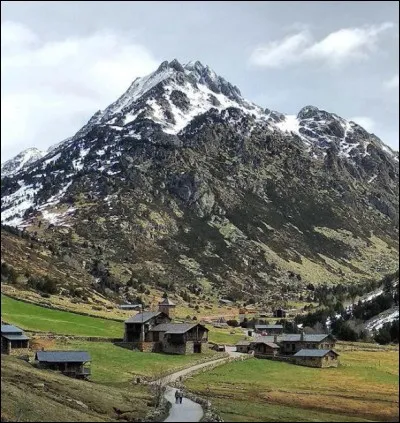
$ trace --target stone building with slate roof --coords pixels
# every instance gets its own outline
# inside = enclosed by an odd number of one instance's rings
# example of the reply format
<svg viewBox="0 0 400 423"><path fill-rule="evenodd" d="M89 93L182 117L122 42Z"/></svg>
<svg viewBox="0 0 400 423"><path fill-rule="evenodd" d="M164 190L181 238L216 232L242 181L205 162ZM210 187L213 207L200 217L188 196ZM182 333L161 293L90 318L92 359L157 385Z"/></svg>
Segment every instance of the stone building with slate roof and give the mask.
<svg viewBox="0 0 400 423"><path fill-rule="evenodd" d="M285 355L295 354L296 353L303 349L327 349L329 350L335 348L336 339L330 334L306 334L302 333L300 334L289 334L285 335L280 339L281 353Z"/></svg>
<svg viewBox="0 0 400 423"><path fill-rule="evenodd" d="M302 349L293 356L294 362L295 364L300 365L311 367L317 367L321 368L332 367L337 367L339 363L338 356L340 355L332 349Z"/></svg>
<svg viewBox="0 0 400 423"><path fill-rule="evenodd" d="M12 325L1 325L1 353L5 354L18 356L27 355L29 351L29 337L24 333L22 329Z"/></svg>
<svg viewBox="0 0 400 423"><path fill-rule="evenodd" d="M150 352L162 352L174 354L201 353L204 345L208 343L208 329L203 325L196 323L173 323L171 317L175 304L166 297L159 305L159 311L155 312L145 312L136 314L125 321L124 344L130 348Z"/></svg>
<svg viewBox="0 0 400 423"><path fill-rule="evenodd" d="M255 358L266 358L279 360L301 365L313 367L337 367L339 363L339 354L334 351L336 340L331 334L302 334L287 334L268 336L258 336L254 341L241 341L236 344L236 348L237 352L248 353L253 351Z"/></svg>
<svg viewBox="0 0 400 423"><path fill-rule="evenodd" d="M279 354L280 346L275 343L262 340L256 340L258 341L251 342L250 349L254 351L254 356L257 358L267 358L272 356L276 356Z"/></svg>

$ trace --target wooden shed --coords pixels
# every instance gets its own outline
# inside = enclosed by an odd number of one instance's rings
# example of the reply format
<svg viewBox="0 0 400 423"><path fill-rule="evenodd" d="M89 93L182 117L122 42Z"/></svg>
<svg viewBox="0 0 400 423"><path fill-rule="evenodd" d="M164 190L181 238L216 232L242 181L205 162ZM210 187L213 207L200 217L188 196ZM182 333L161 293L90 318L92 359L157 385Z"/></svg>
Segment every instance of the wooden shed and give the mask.
<svg viewBox="0 0 400 423"><path fill-rule="evenodd" d="M5 354L14 355L23 355L28 354L29 344L29 337L25 335L22 329L12 325L1 325L1 353Z"/></svg>
<svg viewBox="0 0 400 423"><path fill-rule="evenodd" d="M44 368L53 370L57 370L68 376L82 379L86 379L91 373L90 368L86 366L91 362L91 359L89 353L85 351L38 351L35 356L35 360L40 368Z"/></svg>

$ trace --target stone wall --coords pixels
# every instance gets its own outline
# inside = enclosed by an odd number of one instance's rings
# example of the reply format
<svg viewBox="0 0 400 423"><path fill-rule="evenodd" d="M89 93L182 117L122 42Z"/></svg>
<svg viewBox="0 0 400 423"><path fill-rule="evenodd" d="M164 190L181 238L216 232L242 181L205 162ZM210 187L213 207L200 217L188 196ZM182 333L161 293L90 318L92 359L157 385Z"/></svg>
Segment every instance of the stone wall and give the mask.
<svg viewBox="0 0 400 423"><path fill-rule="evenodd" d="M30 352L29 348L14 348L16 349L11 348L11 352L10 349L8 354L15 357L25 357L29 356L29 352Z"/></svg>
<svg viewBox="0 0 400 423"><path fill-rule="evenodd" d="M162 350L164 353L173 354L180 354L184 355L185 354L190 353L190 348L188 350L187 346L191 343L181 344L176 344L170 343L165 340L163 340L162 345ZM192 350L191 352L193 352L193 344L192 346Z"/></svg>

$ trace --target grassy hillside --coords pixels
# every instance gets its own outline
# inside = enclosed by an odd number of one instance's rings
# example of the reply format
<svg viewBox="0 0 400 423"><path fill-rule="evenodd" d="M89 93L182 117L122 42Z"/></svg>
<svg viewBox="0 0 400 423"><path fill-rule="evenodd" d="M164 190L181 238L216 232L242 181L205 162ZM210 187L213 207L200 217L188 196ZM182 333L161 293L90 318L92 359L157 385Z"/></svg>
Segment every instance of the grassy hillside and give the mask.
<svg viewBox="0 0 400 423"><path fill-rule="evenodd" d="M123 416L126 421L133 421L133 418L142 418L150 411L151 397L145 388L139 385L133 385L126 389L109 386L103 386L98 384L72 379L57 373L37 369L25 362L8 356L2 356L1 363L1 415L2 421L59 422L69 422L73 421L88 422L103 422L120 420L113 407L124 412Z"/></svg>
<svg viewBox="0 0 400 423"><path fill-rule="evenodd" d="M380 421L398 421L399 414L398 403L399 384L398 380L399 374L398 351L346 351L341 353L341 366L336 369L316 369L297 366L285 363L254 359L242 362L234 362L197 376L187 382L188 388L204 396L208 396L226 421Z"/></svg>
<svg viewBox="0 0 400 423"><path fill-rule="evenodd" d="M119 338L123 336L123 323L105 319L79 315L72 313L50 309L18 301L2 295L1 300L2 319L8 322L27 330L33 330L49 332L57 334L64 334L84 336L93 336Z"/></svg>

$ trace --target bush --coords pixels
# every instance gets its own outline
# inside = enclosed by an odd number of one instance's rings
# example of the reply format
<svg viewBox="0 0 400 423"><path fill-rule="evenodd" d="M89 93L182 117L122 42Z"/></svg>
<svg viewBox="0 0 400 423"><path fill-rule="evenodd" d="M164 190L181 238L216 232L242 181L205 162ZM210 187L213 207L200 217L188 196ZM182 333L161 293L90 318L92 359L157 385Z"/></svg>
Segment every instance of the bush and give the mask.
<svg viewBox="0 0 400 423"><path fill-rule="evenodd" d="M11 266L6 264L7 263L2 263L1 266L1 279L4 280L5 280L13 284L14 283L17 281L18 275L18 274L15 269Z"/></svg>
<svg viewBox="0 0 400 423"><path fill-rule="evenodd" d="M232 327L237 327L239 326L239 322L237 320L231 319L232 320L227 320L227 324Z"/></svg>
<svg viewBox="0 0 400 423"><path fill-rule="evenodd" d="M54 294L56 294L58 291L57 285L55 281L47 276L42 277L38 277L30 276L27 282L27 285L32 288L37 290L43 293Z"/></svg>

